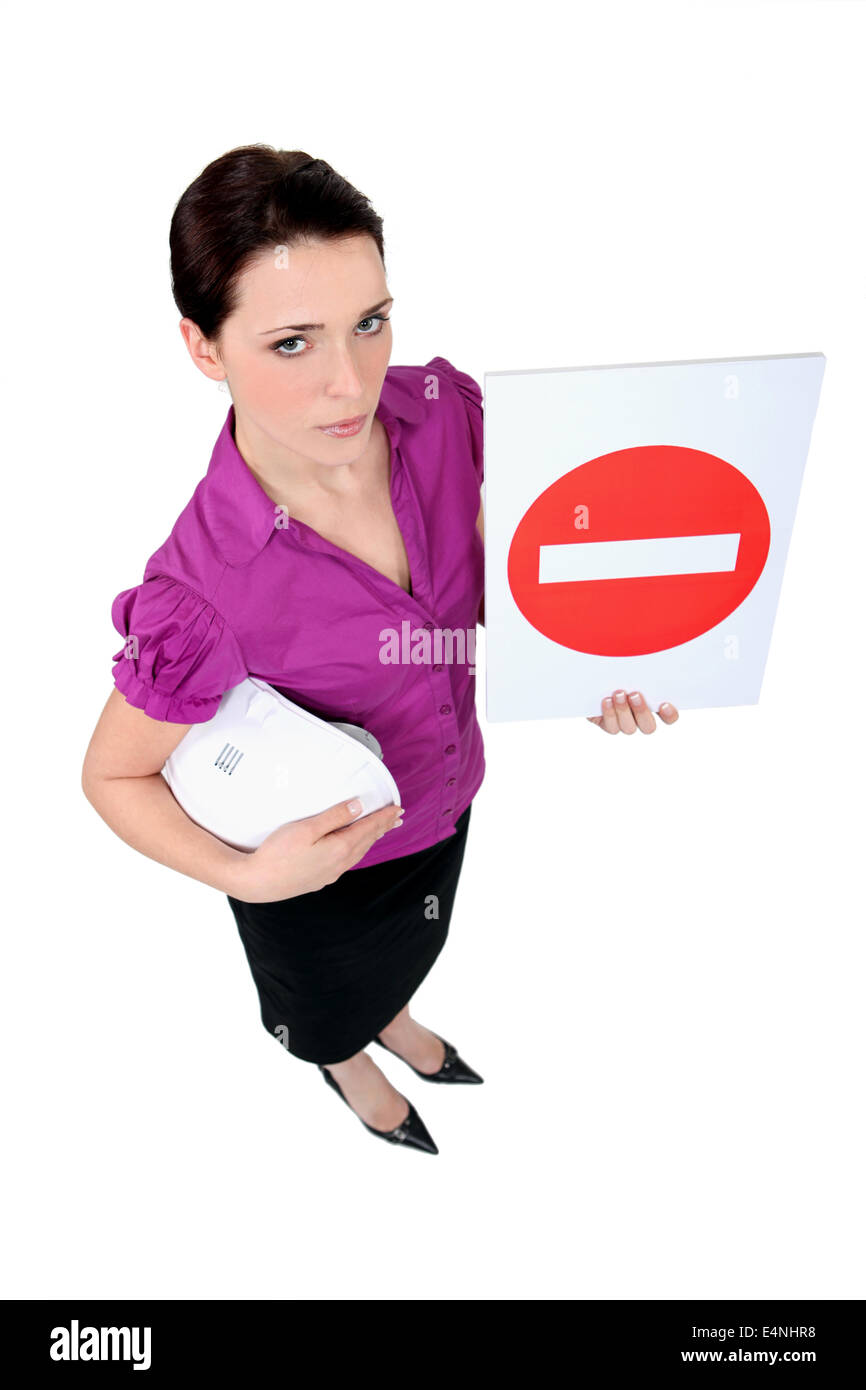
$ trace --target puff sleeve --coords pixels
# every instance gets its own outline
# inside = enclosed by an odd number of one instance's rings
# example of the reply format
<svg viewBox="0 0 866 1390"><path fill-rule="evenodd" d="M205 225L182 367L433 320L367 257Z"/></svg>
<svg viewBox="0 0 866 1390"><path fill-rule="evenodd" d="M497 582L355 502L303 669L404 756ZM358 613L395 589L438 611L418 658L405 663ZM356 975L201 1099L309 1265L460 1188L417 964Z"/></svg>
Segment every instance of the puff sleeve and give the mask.
<svg viewBox="0 0 866 1390"><path fill-rule="evenodd" d="M129 702L155 720L187 724L206 722L215 714L224 693L249 675L237 639L218 612L202 597L182 583L164 575L152 575L137 586L118 593L111 606L112 623L124 639L124 646L115 655L112 673L115 684Z"/></svg>
<svg viewBox="0 0 866 1390"><path fill-rule="evenodd" d="M462 400L468 423L473 464L479 487L484 479L483 426L483 398L481 388L472 377L454 367L451 362L442 357L436 357L425 365L437 371L451 381L456 388Z"/></svg>

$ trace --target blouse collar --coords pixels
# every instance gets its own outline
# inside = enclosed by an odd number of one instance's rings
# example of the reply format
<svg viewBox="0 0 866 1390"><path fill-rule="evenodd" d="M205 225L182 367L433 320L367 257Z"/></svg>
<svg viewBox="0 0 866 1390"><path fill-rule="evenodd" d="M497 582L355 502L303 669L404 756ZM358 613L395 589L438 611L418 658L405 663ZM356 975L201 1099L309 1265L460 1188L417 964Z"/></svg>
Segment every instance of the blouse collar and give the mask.
<svg viewBox="0 0 866 1390"><path fill-rule="evenodd" d="M260 553L276 528L278 505L267 494L252 473L238 450L234 437L235 410L232 402L213 450L203 488L203 507L210 534L226 562L233 567L243 566ZM389 425L388 433L394 446L399 442L403 423L419 424L424 418L423 404L406 386L391 375L396 369L388 368L375 414Z"/></svg>

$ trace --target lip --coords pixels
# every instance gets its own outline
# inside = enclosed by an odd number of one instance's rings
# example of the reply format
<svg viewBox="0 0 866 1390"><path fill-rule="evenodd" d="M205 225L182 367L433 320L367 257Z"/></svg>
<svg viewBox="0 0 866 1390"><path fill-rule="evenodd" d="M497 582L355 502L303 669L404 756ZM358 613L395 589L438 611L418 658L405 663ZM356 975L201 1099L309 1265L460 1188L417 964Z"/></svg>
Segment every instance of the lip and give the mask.
<svg viewBox="0 0 866 1390"><path fill-rule="evenodd" d="M338 431L341 436L347 437L360 431L367 418L367 414L362 415L331 423L330 425L317 427L323 432L333 434Z"/></svg>

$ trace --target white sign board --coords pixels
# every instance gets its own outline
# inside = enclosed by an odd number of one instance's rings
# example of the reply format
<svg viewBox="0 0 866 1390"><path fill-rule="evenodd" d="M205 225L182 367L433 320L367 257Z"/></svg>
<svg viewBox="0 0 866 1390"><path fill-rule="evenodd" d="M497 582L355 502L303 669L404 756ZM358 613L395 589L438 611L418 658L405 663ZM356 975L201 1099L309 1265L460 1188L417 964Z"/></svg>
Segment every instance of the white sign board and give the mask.
<svg viewBox="0 0 866 1390"><path fill-rule="evenodd" d="M617 688L642 691L653 710L665 699L682 709L757 703L825 365L823 353L559 369L489 372L484 375L486 710L489 721L599 715L602 699Z"/></svg>

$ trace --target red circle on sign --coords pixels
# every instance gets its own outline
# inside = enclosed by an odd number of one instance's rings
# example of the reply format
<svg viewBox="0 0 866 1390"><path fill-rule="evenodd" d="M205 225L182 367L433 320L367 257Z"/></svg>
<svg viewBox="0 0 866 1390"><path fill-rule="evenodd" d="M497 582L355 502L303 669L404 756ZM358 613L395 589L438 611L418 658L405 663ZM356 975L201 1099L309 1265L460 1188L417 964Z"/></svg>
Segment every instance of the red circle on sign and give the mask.
<svg viewBox="0 0 866 1390"><path fill-rule="evenodd" d="M556 643L583 653L605 656L632 656L667 650L697 637L728 617L748 596L764 568L770 545L770 520L760 493L743 473L719 457L695 449L670 445L647 445L611 452L578 466L547 488L529 508L516 529L508 554L508 583L516 605L533 627ZM740 536L734 570L539 582L540 547L593 542L735 534ZM576 517L588 524L576 527Z"/></svg>

